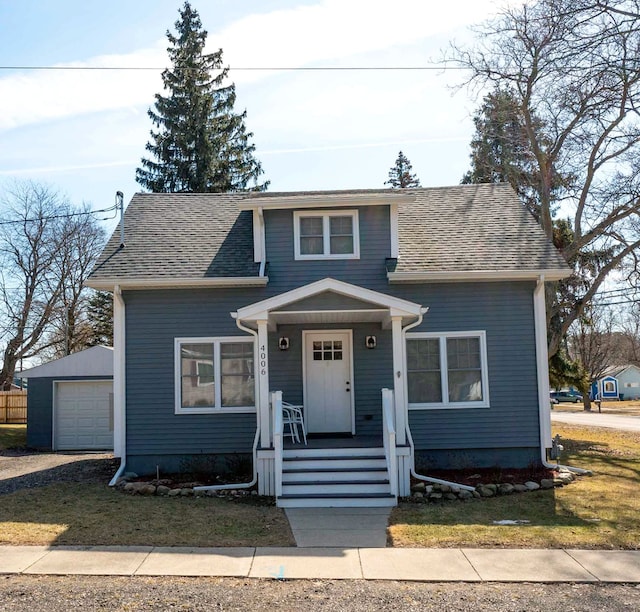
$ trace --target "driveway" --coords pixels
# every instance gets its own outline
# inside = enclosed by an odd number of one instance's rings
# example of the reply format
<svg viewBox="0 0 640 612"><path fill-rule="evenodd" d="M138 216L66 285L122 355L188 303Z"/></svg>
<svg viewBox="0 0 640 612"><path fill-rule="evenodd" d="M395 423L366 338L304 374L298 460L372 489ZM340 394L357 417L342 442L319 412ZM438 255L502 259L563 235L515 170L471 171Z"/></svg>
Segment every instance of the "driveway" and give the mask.
<svg viewBox="0 0 640 612"><path fill-rule="evenodd" d="M114 459L112 454L100 453L45 453L7 450L0 452L0 495L10 493L20 489L33 488L44 486L57 482L98 482L107 483L113 475L117 469L118 461Z"/></svg>
<svg viewBox="0 0 640 612"><path fill-rule="evenodd" d="M588 412L584 411L580 412L558 412L551 410L551 422L560 422L575 425L601 427L611 428L628 431L640 432L640 417L634 416L629 416L613 415L594 411Z"/></svg>

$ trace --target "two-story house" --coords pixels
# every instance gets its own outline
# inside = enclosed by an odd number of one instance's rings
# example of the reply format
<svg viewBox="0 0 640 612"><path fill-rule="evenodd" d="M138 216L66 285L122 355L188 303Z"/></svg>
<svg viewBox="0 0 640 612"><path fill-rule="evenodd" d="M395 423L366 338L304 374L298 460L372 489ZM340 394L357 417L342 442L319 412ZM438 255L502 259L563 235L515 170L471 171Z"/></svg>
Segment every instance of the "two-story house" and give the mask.
<svg viewBox="0 0 640 612"><path fill-rule="evenodd" d="M279 506L389 504L409 493L411 472L433 469L492 466L521 467L543 462L551 444L544 283L567 276L567 265L509 186L492 184L420 189L238 194L135 194L124 217L124 246L116 230L90 277L89 286L114 292L114 354L115 448L127 469L140 473L173 472L199 461L204 465L238 453L252 458L259 492L277 496ZM301 406L308 443L294 441L283 420L282 401Z"/></svg>

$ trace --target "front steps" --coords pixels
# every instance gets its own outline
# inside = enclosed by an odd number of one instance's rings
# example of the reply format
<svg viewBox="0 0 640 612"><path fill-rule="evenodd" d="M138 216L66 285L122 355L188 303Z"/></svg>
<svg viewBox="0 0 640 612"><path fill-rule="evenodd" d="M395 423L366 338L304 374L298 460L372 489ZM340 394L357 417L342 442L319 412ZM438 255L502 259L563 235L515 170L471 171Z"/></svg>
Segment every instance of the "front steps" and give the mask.
<svg viewBox="0 0 640 612"><path fill-rule="evenodd" d="M285 508L314 507L388 507L397 505L397 499L391 492L388 472L383 448L343 448L325 449L296 448L283 450L282 495L277 498L277 506Z"/></svg>

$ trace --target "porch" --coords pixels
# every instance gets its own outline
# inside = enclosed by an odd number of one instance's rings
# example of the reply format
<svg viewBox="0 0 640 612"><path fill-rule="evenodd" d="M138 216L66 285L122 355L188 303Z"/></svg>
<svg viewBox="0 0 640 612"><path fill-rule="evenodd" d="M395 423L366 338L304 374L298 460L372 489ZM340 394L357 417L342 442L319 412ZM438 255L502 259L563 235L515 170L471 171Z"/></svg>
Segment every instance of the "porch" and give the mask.
<svg viewBox="0 0 640 612"><path fill-rule="evenodd" d="M396 505L398 496L408 495L411 451L408 445L398 446L393 415L393 391L382 389L383 417L383 436L358 435L328 436L311 436L305 444L293 441L284 426L281 391L272 392L270 397L273 438L273 448L257 451L259 489L262 494L275 496L278 507L383 507Z"/></svg>
<svg viewBox="0 0 640 612"><path fill-rule="evenodd" d="M420 323L426 310L421 305L344 282L327 278L239 309L233 314L239 327L257 337L256 370L256 401L259 441L256 452L259 492L276 496L279 507L396 505L398 495L408 495L410 456L407 427L406 381L404 353L404 331ZM285 434L282 411L283 393L288 401L304 405L304 423L308 434L324 434L311 437L308 445L292 444Z"/></svg>

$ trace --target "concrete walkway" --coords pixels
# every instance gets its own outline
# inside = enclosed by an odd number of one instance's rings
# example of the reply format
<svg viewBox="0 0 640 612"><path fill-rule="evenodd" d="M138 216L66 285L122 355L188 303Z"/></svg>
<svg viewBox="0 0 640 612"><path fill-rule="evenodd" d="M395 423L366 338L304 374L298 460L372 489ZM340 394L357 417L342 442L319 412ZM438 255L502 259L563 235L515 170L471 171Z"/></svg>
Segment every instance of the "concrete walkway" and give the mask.
<svg viewBox="0 0 640 612"><path fill-rule="evenodd" d="M422 549L382 548L197 548L0 546L0 574L166 576L202 576L289 579L345 579L400 580L438 582L452 581L463 582L617 582L640 583L640 551L548 550L514 549Z"/></svg>
<svg viewBox="0 0 640 612"><path fill-rule="evenodd" d="M334 548L384 548L386 544L388 520L391 508L297 508L285 509L297 546L301 548L317 547Z"/></svg>

